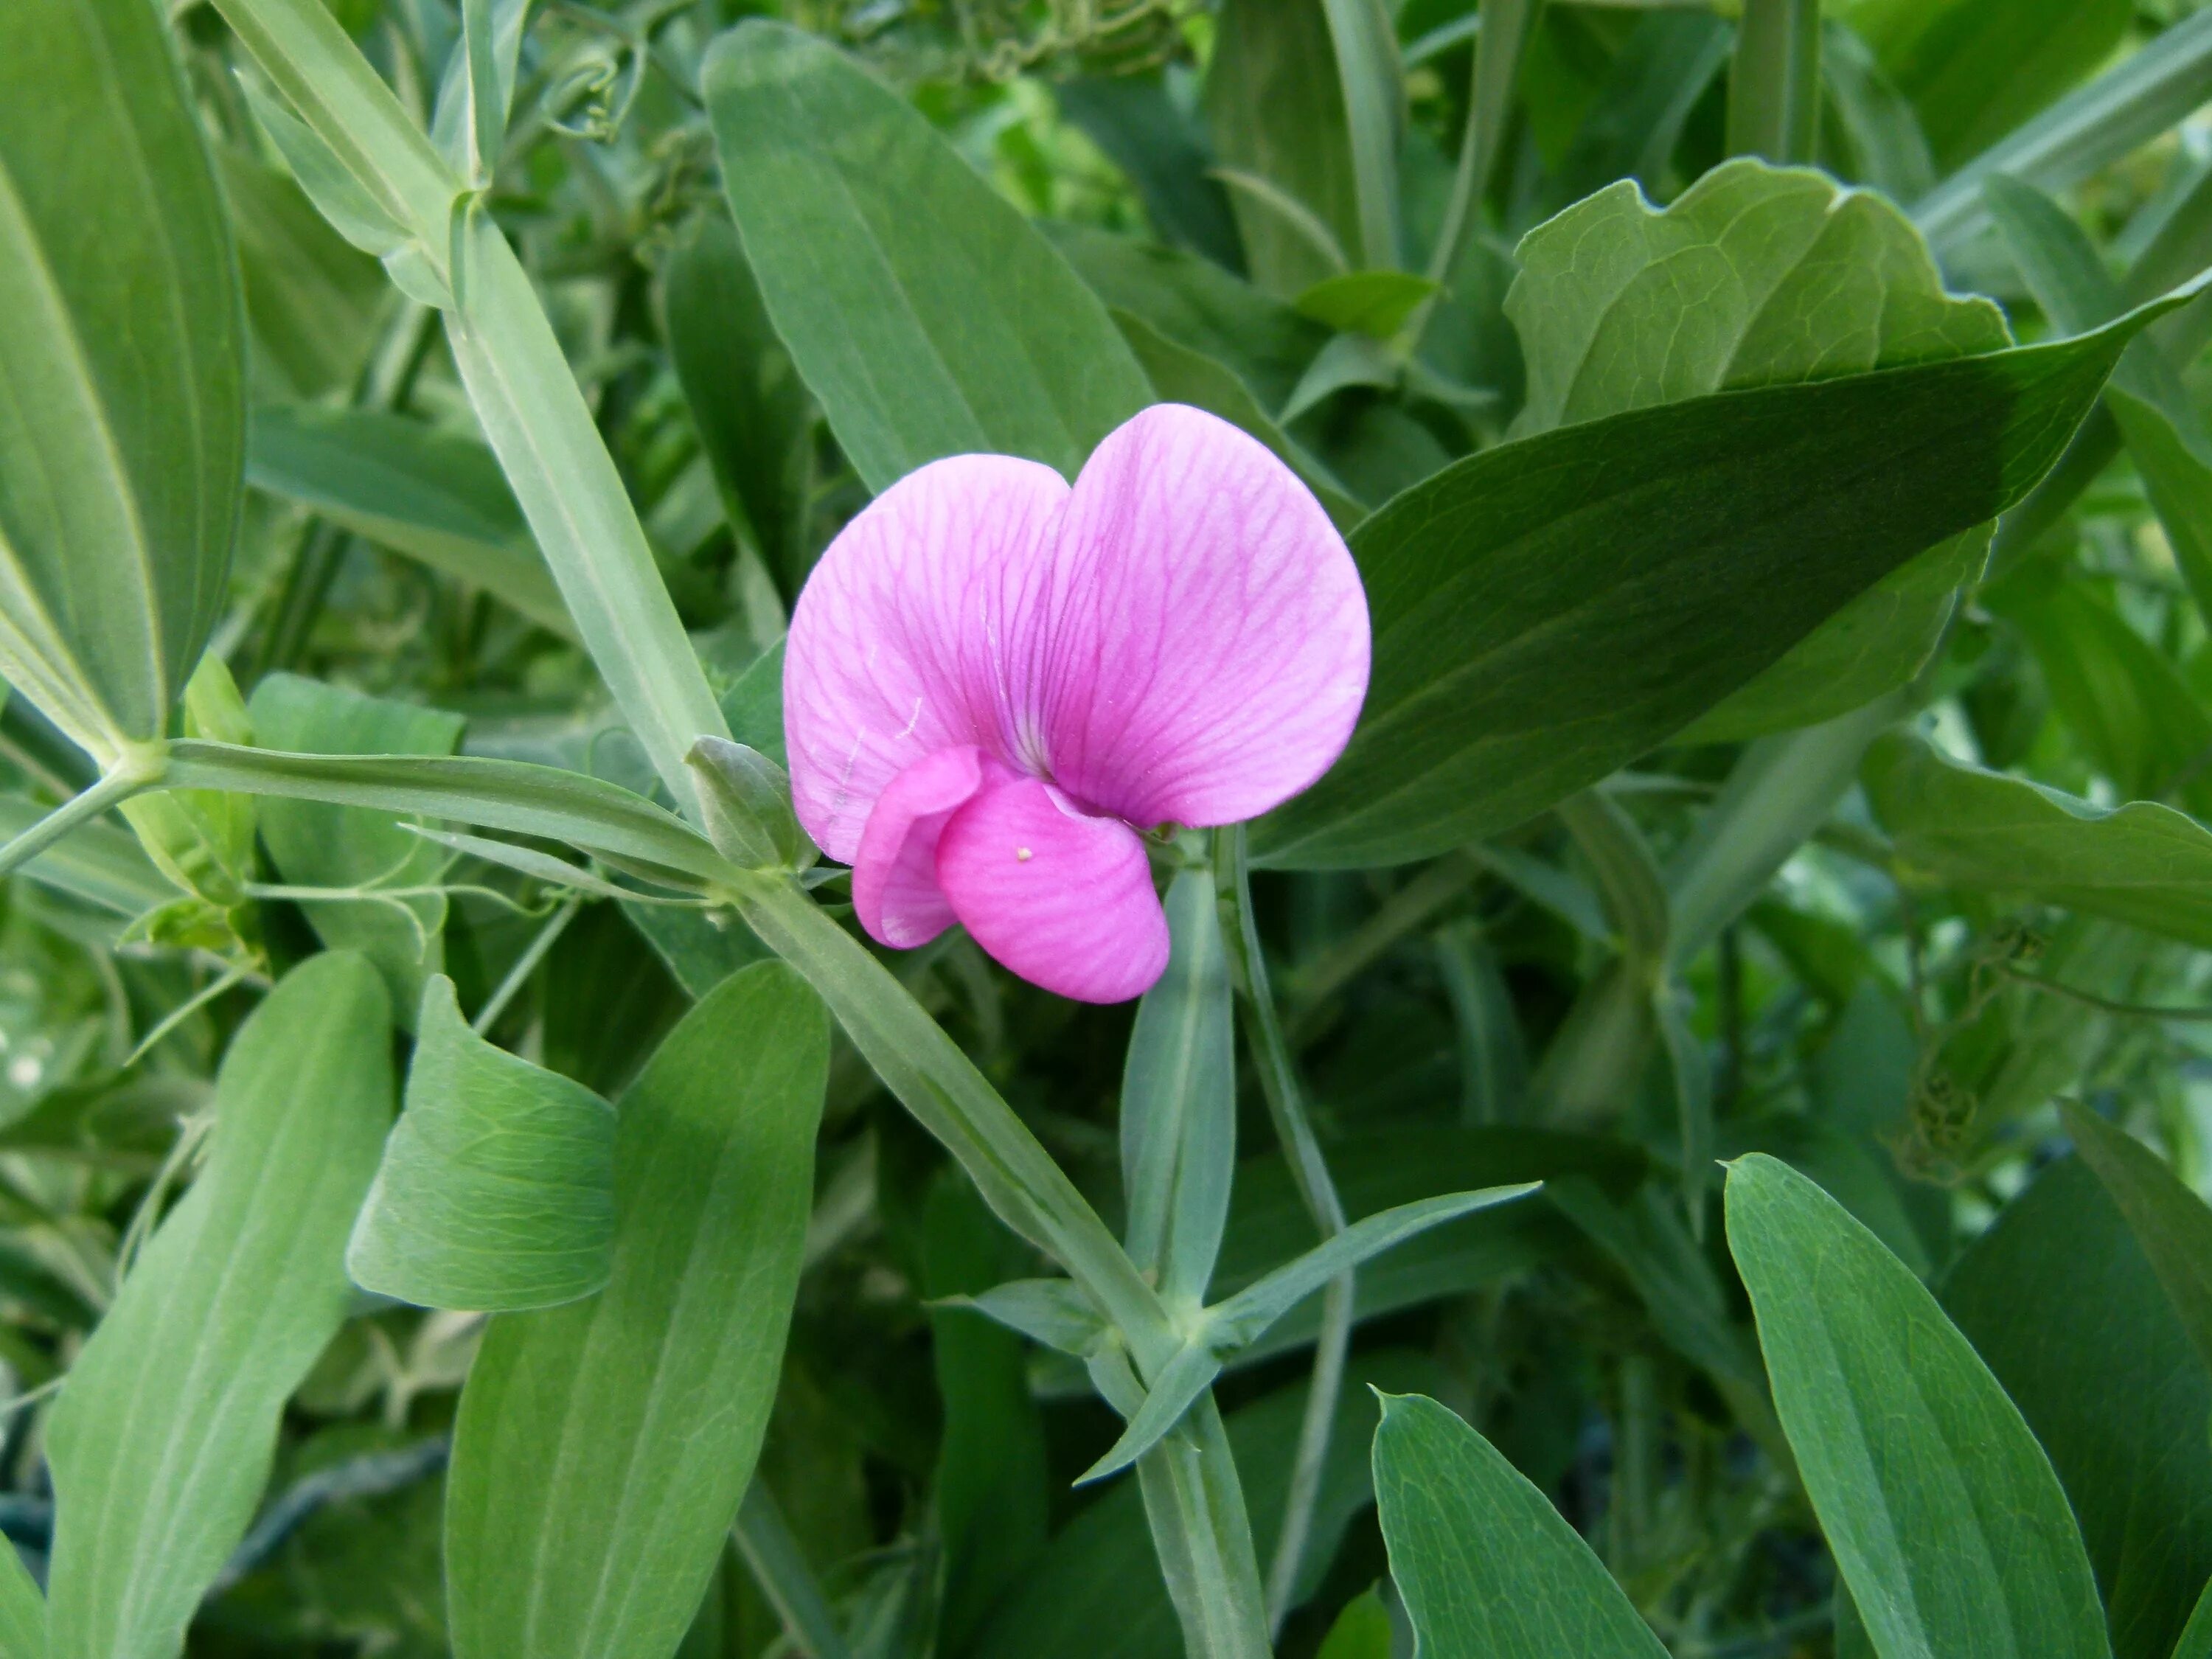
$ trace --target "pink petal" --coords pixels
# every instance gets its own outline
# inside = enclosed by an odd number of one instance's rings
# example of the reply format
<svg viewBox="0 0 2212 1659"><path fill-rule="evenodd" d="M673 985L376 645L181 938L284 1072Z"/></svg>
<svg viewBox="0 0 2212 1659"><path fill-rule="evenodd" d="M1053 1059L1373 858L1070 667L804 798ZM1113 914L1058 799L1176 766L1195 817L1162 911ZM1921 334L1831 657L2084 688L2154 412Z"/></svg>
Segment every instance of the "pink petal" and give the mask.
<svg viewBox="0 0 2212 1659"><path fill-rule="evenodd" d="M1012 971L1058 994L1088 1002L1117 1002L1140 995L1161 975L1169 957L1169 932L1141 840L1124 823L1079 812L1060 792L1029 777L1016 777L985 787L951 817L937 846L937 877L955 912L981 948Z"/></svg>
<svg viewBox="0 0 2212 1659"><path fill-rule="evenodd" d="M789 631L784 678L786 735L798 817L825 854L853 862L877 799L909 766L936 751L970 744L1000 755L1006 750L994 647L1000 587L1008 569L1041 565L1053 515L1069 489L1051 468L1004 456L971 455L938 460L899 480L845 527L824 554L799 599Z"/></svg>
<svg viewBox="0 0 2212 1659"><path fill-rule="evenodd" d="M1192 408L1170 404L1148 408L1108 436L1085 465L1060 516L1049 560L1009 594L1009 670L1019 764L1048 776L1086 805L1140 824L1218 825L1255 817L1315 781L1336 758L1352 731L1368 685L1370 628L1364 588L1347 548L1309 489L1265 447L1224 421Z"/></svg>
<svg viewBox="0 0 2212 1659"><path fill-rule="evenodd" d="M857 917L871 937L887 945L908 949L927 943L955 922L956 916L936 878L936 857L939 837L949 817L982 787L988 772L994 780L1012 775L971 744L927 756L900 773L877 799L853 862L852 894Z"/></svg>

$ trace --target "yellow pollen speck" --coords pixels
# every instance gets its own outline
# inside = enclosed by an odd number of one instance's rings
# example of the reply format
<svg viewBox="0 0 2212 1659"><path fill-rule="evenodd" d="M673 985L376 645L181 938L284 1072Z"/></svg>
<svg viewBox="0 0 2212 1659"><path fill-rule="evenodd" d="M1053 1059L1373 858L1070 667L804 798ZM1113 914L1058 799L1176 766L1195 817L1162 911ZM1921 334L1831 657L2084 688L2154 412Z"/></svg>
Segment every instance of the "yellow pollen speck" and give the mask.
<svg viewBox="0 0 2212 1659"><path fill-rule="evenodd" d="M1018 861L1026 862L1030 860L1034 855L1031 848L1025 847L1020 847L1016 849L1016 857Z"/></svg>

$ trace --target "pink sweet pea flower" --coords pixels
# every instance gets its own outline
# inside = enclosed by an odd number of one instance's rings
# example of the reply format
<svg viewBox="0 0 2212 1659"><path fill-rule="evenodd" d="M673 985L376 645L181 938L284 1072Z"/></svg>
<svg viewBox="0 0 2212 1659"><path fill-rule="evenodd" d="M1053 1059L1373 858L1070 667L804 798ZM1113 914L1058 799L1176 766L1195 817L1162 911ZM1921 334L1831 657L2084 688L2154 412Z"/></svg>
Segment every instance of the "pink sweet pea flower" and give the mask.
<svg viewBox="0 0 2212 1659"><path fill-rule="evenodd" d="M927 465L884 492L829 547L799 599L784 669L787 739L797 816L825 854L853 865L853 902L866 933L885 945L915 947L960 921L986 951L1022 977L1073 1000L1113 1003L1141 994L1165 969L1170 939L1140 831L1165 824L1216 827L1254 818L1316 781L1350 738L1369 682L1370 626L1364 590L1348 550L1311 494L1270 451L1234 427L1194 408L1166 404L1145 410L1103 441L1072 489L1049 467L1000 455L962 455Z"/></svg>

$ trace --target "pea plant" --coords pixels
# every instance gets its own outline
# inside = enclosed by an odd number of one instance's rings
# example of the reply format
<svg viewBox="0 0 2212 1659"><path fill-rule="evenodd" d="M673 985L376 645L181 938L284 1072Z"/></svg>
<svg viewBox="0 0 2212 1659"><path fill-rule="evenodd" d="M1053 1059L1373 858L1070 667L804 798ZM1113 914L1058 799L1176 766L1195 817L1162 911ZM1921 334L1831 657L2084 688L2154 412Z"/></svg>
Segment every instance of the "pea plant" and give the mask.
<svg viewBox="0 0 2212 1659"><path fill-rule="evenodd" d="M0 1551L3 1659L2212 1659L2212 15L2184 0L3 0L0 17Z"/></svg>

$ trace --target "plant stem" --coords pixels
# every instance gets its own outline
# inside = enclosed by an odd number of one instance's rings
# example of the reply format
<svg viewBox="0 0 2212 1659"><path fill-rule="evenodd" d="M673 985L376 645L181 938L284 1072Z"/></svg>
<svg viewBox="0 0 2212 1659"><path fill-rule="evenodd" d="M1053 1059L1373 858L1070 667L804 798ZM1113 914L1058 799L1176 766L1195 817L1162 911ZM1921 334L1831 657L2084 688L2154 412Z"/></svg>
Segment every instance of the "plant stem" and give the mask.
<svg viewBox="0 0 2212 1659"><path fill-rule="evenodd" d="M757 1475L748 1486L732 1530L733 1540L749 1571L782 1622L787 1637L805 1659L847 1659L848 1650L830 1607L773 1496Z"/></svg>
<svg viewBox="0 0 2212 1659"><path fill-rule="evenodd" d="M161 752L156 749L130 755L118 761L100 780L0 848L0 875L5 875L39 854L75 829L151 785L162 770Z"/></svg>
<svg viewBox="0 0 2212 1659"><path fill-rule="evenodd" d="M1325 1242L1345 1230L1345 1212L1312 1127L1299 1079L1275 1007L1252 911L1245 832L1240 825L1215 833L1216 895L1229 913L1224 930L1235 979L1244 994L1247 1028L1269 1115L1302 1200ZM1281 1526L1268 1575L1267 1597L1268 1630L1276 1632L1288 1613L1311 1522L1341 1385L1355 1304L1355 1276L1347 1270L1327 1286L1314 1369Z"/></svg>
<svg viewBox="0 0 2212 1659"><path fill-rule="evenodd" d="M2212 1008L2143 1005L2118 1000L2021 970L2004 962L1995 964L2004 976L2016 983L2062 998L2104 1012L2127 1017L2195 1023L2212 1022Z"/></svg>
<svg viewBox="0 0 2212 1659"><path fill-rule="evenodd" d="M572 896L557 908L517 959L503 980L483 1005L471 1026L478 1035L487 1035L504 1010L532 975L580 908L581 898Z"/></svg>
<svg viewBox="0 0 2212 1659"><path fill-rule="evenodd" d="M1819 0L1745 0L1729 81L1726 145L1731 155L1758 155L1779 165L1812 160L1817 129L1820 87Z"/></svg>

